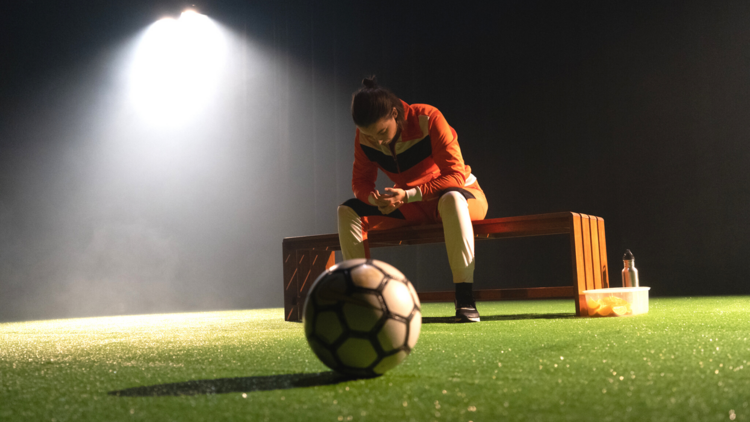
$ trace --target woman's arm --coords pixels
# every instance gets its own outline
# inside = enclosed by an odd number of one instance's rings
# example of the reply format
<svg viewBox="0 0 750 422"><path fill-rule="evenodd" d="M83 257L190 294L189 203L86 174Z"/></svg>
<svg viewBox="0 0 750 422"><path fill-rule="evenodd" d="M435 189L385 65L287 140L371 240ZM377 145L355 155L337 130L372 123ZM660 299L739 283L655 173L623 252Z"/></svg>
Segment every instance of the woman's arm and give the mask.
<svg viewBox="0 0 750 422"><path fill-rule="evenodd" d="M426 200L435 199L439 193L450 187L463 187L466 179L465 174L466 170L459 145L457 139L457 134L449 125L441 113L437 111L430 116L428 128L431 140L432 148L432 155L433 159L440 170L440 176L424 184L419 186L422 196L422 200Z"/></svg>

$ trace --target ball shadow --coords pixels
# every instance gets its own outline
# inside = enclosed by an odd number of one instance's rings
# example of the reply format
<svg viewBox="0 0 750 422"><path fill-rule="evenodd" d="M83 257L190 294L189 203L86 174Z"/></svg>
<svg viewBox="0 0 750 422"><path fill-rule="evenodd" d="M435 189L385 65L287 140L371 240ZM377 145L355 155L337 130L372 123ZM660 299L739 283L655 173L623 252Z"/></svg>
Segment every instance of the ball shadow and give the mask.
<svg viewBox="0 0 750 422"><path fill-rule="evenodd" d="M120 397L186 396L263 391L281 390L299 388L330 385L357 379L331 371L329 372L311 373L286 374L267 376L226 378L203 380L193 380L184 382L135 387L117 391L112 391L107 394Z"/></svg>
<svg viewBox="0 0 750 422"><path fill-rule="evenodd" d="M524 314L502 315L481 315L481 321L485 322L488 321L506 321L521 320L544 319L565 319L576 318L575 313L558 313L554 314ZM422 324L437 323L457 323L454 316L447 316L445 317L422 317Z"/></svg>

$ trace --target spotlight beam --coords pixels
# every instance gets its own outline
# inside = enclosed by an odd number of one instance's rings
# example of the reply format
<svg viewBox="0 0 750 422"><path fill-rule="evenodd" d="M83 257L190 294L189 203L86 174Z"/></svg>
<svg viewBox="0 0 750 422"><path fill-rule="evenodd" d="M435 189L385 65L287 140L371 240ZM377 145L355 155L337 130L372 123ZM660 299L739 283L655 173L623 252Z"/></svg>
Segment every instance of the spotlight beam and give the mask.
<svg viewBox="0 0 750 422"><path fill-rule="evenodd" d="M164 18L151 25L143 36L138 46L131 72L131 97L139 113L148 120L156 123L177 124L185 121L202 109L215 91L224 62L225 50L225 39L218 25L206 16L198 13L193 9L183 11L178 19Z"/></svg>

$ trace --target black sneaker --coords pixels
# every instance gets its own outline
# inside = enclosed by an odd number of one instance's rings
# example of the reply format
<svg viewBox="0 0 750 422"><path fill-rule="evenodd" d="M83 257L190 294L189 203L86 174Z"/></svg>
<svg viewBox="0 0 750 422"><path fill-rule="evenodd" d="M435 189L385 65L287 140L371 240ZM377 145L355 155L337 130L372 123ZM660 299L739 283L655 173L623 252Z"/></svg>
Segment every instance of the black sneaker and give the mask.
<svg viewBox="0 0 750 422"><path fill-rule="evenodd" d="M472 322L480 322L480 316L478 311L473 300L459 304L456 300L455 304L456 312L455 322L459 323Z"/></svg>
<svg viewBox="0 0 750 422"><path fill-rule="evenodd" d="M456 283L456 300L453 302L456 306L456 322L479 322L479 313L477 310L477 306L474 302L474 294L472 291L473 283Z"/></svg>
<svg viewBox="0 0 750 422"><path fill-rule="evenodd" d="M455 301L454 301L456 312L456 316L455 321L460 323L467 322L480 322L480 317L476 308L472 290L473 284L471 283L456 283L455 286L456 290Z"/></svg>

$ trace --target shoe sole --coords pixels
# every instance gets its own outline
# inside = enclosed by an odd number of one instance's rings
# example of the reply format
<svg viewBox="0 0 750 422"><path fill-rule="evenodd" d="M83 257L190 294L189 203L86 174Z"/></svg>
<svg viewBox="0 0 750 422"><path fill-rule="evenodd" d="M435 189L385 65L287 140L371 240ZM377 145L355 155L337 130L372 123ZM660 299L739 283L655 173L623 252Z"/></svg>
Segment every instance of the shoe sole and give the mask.
<svg viewBox="0 0 750 422"><path fill-rule="evenodd" d="M472 318L464 316L460 317L456 317L454 322L461 323L476 322L480 322L480 317Z"/></svg>

